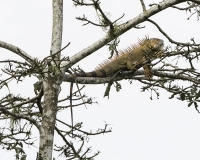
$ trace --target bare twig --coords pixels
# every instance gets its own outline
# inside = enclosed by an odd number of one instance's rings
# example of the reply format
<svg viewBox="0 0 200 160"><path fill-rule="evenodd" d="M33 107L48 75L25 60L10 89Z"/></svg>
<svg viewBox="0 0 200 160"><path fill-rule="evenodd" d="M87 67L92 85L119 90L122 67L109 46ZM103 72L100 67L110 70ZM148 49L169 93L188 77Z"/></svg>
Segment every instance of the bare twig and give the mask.
<svg viewBox="0 0 200 160"><path fill-rule="evenodd" d="M75 6L85 6L83 5L87 6L91 6L95 4L93 3L85 3L81 0L82 1L78 0L71 0L73 1ZM98 0L97 1L98 3Z"/></svg>
<svg viewBox="0 0 200 160"><path fill-rule="evenodd" d="M175 41L168 36L161 28L157 23L152 20L148 19L146 20L148 21L155 25L158 29L170 42L178 45L191 46L199 46L200 44L196 44L184 43Z"/></svg>
<svg viewBox="0 0 200 160"><path fill-rule="evenodd" d="M84 16L86 15L83 15L82 19L81 17L77 17L75 18L82 21L86 21L88 23L83 24L83 26L88 24L92 24L96 26L103 27L107 27L104 25L95 23L89 20Z"/></svg>

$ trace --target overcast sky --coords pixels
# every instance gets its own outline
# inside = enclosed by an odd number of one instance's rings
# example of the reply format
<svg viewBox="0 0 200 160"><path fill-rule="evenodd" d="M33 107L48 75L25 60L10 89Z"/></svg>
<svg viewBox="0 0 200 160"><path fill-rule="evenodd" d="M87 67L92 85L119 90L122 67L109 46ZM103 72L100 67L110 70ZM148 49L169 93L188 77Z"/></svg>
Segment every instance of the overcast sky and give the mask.
<svg viewBox="0 0 200 160"><path fill-rule="evenodd" d="M112 133L91 137L86 146L93 146L93 151L100 150L101 154L94 159L98 160L108 160L112 159L117 160L130 160L134 159L139 160L175 160L179 159L184 160L200 160L200 114L192 107L188 108L186 102L181 102L175 99L169 101L169 94L161 90L159 100L153 93L153 100L150 100L150 92L141 92L141 83L134 81L131 84L126 80L121 81L122 89L118 94L113 87L109 98L103 98L105 87L104 85L88 85L83 92L89 96L94 97L98 101L98 105L88 105L86 110L84 106L74 109L74 123L82 121L86 129L96 130L104 126L104 120L113 128ZM52 22L52 9L50 0L0 0L0 40L10 43L21 48L33 57L37 57L41 59L49 55L50 51ZM70 0L64 2L64 18L63 41L63 47L69 42L71 42L70 46L62 52L63 56L71 56L90 45L104 36L105 32L100 28L91 25L83 26L81 21L77 21L75 17L84 15L95 22L97 19L96 11L91 7L79 7L75 8ZM198 35L200 25L195 16L188 20L189 14L172 9L168 9L152 17L165 31L172 38L177 41L188 42L190 38L195 37L196 42L200 44L200 39ZM101 0L101 7L105 12L110 13L110 17L113 21L121 16L125 13L124 18L119 22L121 23L133 18L142 12L142 8L139 0L135 1L123 0L124 1L108 0ZM120 37L119 49L123 49L133 43L136 43L138 38L142 38L147 34L151 39L152 37L164 39L165 45L170 45L166 38L152 25L147 22L140 25L146 27L143 29L132 29ZM107 47L103 47L92 55L83 60L78 64L86 71L91 71L100 63L105 59L109 57L109 52ZM25 96L29 95L33 95L33 84L37 80L33 78L29 78L22 84L16 85L16 83L12 84L11 92L20 93ZM1 60L6 59L21 59L12 53L3 49L0 49ZM28 156L27 160L35 160L38 145L36 144L35 148L26 149ZM0 150L0 159L6 159L15 160L14 155L5 150ZM58 113L58 117L71 124L69 110ZM69 95L69 83L62 83L62 96ZM0 96L8 94L7 88L3 88L0 92ZM57 157L54 153L55 160L64 160L64 157ZM160 1L146 0L148 4ZM7 122L0 122L4 126ZM38 131L33 131L37 135ZM170 63L169 59L165 60ZM183 83L179 80L179 84Z"/></svg>

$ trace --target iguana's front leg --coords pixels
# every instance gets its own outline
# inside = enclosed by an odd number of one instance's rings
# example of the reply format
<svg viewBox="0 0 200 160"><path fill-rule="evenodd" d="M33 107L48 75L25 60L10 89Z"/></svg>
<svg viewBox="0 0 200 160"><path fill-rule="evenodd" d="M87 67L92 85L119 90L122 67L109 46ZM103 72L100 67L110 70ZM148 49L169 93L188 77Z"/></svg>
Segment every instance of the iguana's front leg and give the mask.
<svg viewBox="0 0 200 160"><path fill-rule="evenodd" d="M148 65L143 65L144 73L147 78L149 78L149 79L153 76L151 67Z"/></svg>
<svg viewBox="0 0 200 160"><path fill-rule="evenodd" d="M151 78L153 75L153 73L151 72L153 72L151 68L148 64L144 64L146 65L143 65L144 73L147 78ZM163 56L163 51L158 51L160 52L154 52L154 54L153 54L155 58L159 58ZM148 61L144 56L143 58L143 62L144 62Z"/></svg>

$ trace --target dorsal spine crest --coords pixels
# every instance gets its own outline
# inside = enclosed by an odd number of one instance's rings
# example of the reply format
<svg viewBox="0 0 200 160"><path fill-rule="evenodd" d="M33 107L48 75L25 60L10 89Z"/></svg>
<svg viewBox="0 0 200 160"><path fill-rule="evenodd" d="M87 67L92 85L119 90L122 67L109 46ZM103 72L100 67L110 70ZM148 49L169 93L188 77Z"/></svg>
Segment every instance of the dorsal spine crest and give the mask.
<svg viewBox="0 0 200 160"><path fill-rule="evenodd" d="M141 46L145 44L145 42L149 40L149 37L147 36L144 37L146 38L138 39L138 43L136 44L134 43L124 49L120 50L119 50L118 54L113 57L110 59L104 60L103 63L101 63L96 67L94 71L101 70L101 68L105 67L106 65L114 61L122 56L123 56L127 54L128 55L136 49L141 47Z"/></svg>
<svg viewBox="0 0 200 160"><path fill-rule="evenodd" d="M118 54L117 54L110 59L105 60L96 67L94 71L90 72L82 73L76 73L77 76L86 77L102 77L112 75L121 70L133 70L135 71L142 66L144 67L146 77L151 77L152 75L151 67L146 64L143 63L154 59L162 56L163 50L164 45L163 40L156 38L151 38L150 40L148 36L144 37L146 38L138 39L138 44L133 44L125 48L126 49L119 50Z"/></svg>

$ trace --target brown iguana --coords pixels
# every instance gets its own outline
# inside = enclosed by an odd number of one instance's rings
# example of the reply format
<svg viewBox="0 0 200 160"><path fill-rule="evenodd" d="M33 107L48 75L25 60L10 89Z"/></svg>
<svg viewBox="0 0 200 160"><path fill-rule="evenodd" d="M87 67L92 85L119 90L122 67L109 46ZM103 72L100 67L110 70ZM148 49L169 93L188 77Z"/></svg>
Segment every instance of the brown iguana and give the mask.
<svg viewBox="0 0 200 160"><path fill-rule="evenodd" d="M139 40L138 44L134 44L129 47L125 49L120 51L118 55L109 60L106 60L101 64L93 71L92 72L88 72L74 73L71 84L70 89L70 101L71 111L72 131L72 136L73 134L73 122L72 101L72 90L75 77L103 77L110 76L115 74L119 71L129 70L133 70L136 71L139 67L137 66L141 65L143 66L145 75L146 77L151 78L152 76L152 71L149 65L145 64L145 62L149 62L154 59L162 56L164 44L163 40L157 38L153 38L149 39L147 36L144 38Z"/></svg>
<svg viewBox="0 0 200 160"><path fill-rule="evenodd" d="M139 40L138 44L134 44L127 48L123 50L119 51L119 54L109 60L106 60L95 69L94 71L90 72L86 72L75 73L76 78L77 77L104 77L108 76L113 75L119 71L130 70L137 70L136 66L137 66L144 63L145 62L149 62L154 59L162 56L162 55L164 44L163 40L157 38L153 38L149 39L150 38L146 37L143 39ZM152 71L149 65L145 64L141 66L143 66L146 77L151 78L152 76Z"/></svg>

